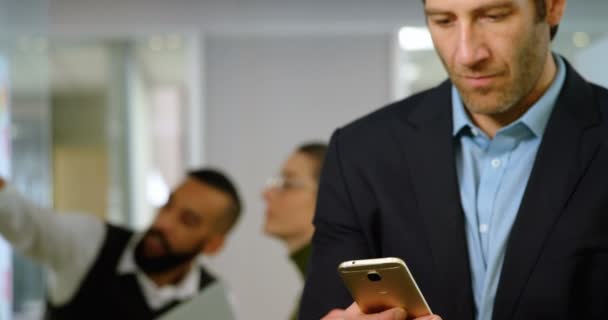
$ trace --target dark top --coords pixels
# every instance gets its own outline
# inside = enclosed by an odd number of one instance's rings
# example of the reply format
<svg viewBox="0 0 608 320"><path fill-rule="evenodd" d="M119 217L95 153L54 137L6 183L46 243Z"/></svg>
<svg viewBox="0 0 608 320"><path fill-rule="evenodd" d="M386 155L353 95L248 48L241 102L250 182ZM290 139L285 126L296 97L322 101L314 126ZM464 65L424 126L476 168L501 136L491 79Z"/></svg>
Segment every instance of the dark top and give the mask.
<svg viewBox="0 0 608 320"><path fill-rule="evenodd" d="M299 272L303 279L305 279L307 271L308 263L312 251L312 247L309 243L307 245L291 254L290 257L291 261L296 265Z"/></svg>
<svg viewBox="0 0 608 320"><path fill-rule="evenodd" d="M295 264L303 280L305 279L308 267L308 263L312 250L311 244L307 244L307 245L291 254L290 257L291 261ZM292 320L296 320L298 313L298 305L294 309L290 318Z"/></svg>
<svg viewBox="0 0 608 320"><path fill-rule="evenodd" d="M180 303L182 301L175 301L158 310L150 309L141 290L134 274L117 275L117 266L123 253L135 232L111 225L107 225L107 231L105 240L96 260L91 269L85 277L78 290L70 302L63 305L57 306L47 303L47 310L45 316L46 320L117 319L131 319L144 320L157 318ZM214 277L201 267L200 290L215 281Z"/></svg>

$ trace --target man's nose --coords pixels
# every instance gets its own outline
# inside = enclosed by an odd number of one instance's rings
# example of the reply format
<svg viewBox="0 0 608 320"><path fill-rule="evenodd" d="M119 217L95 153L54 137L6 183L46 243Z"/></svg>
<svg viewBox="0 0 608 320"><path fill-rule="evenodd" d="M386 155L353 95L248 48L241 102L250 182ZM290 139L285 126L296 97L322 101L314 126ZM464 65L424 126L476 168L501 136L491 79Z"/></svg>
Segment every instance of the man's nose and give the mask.
<svg viewBox="0 0 608 320"><path fill-rule="evenodd" d="M267 185L262 192L262 197L267 203L271 201L276 196L278 189L278 187L273 185Z"/></svg>
<svg viewBox="0 0 608 320"><path fill-rule="evenodd" d="M174 220L173 213L169 211L165 212L161 212L157 215L156 220L155 220L153 225L155 229L162 233L166 236L167 234L171 232L171 230L175 224L173 220Z"/></svg>
<svg viewBox="0 0 608 320"><path fill-rule="evenodd" d="M487 60L490 56L490 52L486 44L480 27L473 24L462 24L458 30L458 34L456 54L456 63L469 68L473 68Z"/></svg>

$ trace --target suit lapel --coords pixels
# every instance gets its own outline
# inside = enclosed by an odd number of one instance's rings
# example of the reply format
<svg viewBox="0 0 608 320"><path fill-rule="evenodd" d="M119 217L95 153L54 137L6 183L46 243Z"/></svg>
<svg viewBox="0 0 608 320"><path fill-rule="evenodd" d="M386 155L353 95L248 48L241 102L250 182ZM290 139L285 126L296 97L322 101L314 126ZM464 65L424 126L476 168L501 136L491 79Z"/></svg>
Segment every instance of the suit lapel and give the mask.
<svg viewBox="0 0 608 320"><path fill-rule="evenodd" d="M581 175L593 156L599 145L599 139L586 138L584 134L589 127L597 123L599 119L599 111L593 96L592 88L568 65L567 78L550 119L540 146L516 220L512 229L508 243L500 281L494 307L493 319L498 320L512 319L523 290L539 257L548 236Z"/></svg>
<svg viewBox="0 0 608 320"><path fill-rule="evenodd" d="M400 117L393 122L392 130L404 154L414 188L419 211L423 217L433 260L433 292L426 295L434 312L447 319L473 319L474 308L466 243L464 215L461 208L453 149L450 83L446 82L425 96L415 109L410 112L404 111Z"/></svg>

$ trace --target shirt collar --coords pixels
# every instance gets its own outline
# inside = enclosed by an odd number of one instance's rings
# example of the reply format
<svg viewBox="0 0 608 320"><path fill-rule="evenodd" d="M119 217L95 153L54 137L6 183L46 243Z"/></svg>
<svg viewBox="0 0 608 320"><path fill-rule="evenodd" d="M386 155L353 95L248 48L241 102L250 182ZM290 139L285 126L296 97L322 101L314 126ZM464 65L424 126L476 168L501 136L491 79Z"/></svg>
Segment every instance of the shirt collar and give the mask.
<svg viewBox="0 0 608 320"><path fill-rule="evenodd" d="M511 124L507 128L520 123L524 125L538 137L542 136L546 127L554 106L558 98L565 81L566 75L566 68L565 63L559 55L555 54L553 56L556 62L557 72L555 78L550 86L540 99L518 120ZM466 111L459 93L455 86L452 86L452 100L453 122L453 136L457 136L464 128L476 128Z"/></svg>

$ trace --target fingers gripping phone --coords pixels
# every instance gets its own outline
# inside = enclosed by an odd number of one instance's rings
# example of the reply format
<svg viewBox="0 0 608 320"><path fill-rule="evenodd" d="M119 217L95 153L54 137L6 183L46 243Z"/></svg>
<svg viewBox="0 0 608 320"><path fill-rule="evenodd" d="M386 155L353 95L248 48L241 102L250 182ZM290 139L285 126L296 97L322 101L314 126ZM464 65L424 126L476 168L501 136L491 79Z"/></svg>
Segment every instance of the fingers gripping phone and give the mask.
<svg viewBox="0 0 608 320"><path fill-rule="evenodd" d="M347 261L340 264L338 270L345 284L353 298L364 313L375 313L399 306L407 311L408 319L432 314L431 310L403 260L391 257L385 258L358 260Z"/></svg>

